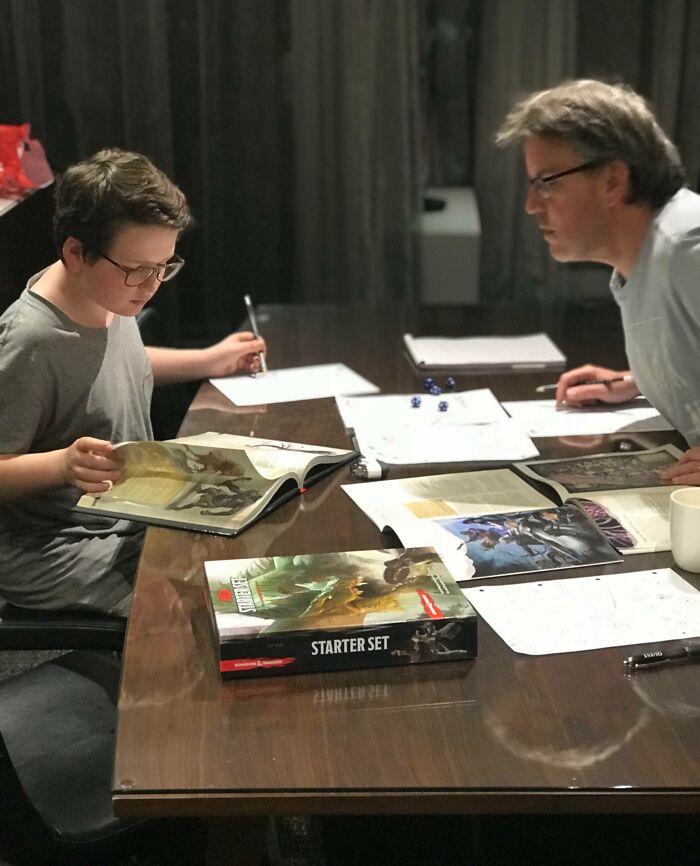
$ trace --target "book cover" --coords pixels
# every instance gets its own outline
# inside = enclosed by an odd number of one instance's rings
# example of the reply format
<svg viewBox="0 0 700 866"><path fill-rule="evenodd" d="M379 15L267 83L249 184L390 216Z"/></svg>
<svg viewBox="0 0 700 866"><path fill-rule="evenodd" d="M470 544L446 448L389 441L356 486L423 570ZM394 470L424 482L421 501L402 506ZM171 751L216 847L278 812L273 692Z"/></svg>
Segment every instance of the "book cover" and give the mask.
<svg viewBox="0 0 700 866"><path fill-rule="evenodd" d="M571 504L558 507L477 517L444 519L437 522L463 542L463 554L471 560L474 570L472 578L476 579L548 570L597 565L619 562L622 558L592 521L580 510Z"/></svg>
<svg viewBox="0 0 700 866"><path fill-rule="evenodd" d="M235 535L259 518L357 455L354 451L226 434L208 433L195 436L159 442L128 442L115 446L114 452L125 462L122 478L112 489L100 494L84 494L77 503L76 510L91 513L140 521L151 524L226 535Z"/></svg>
<svg viewBox="0 0 700 866"><path fill-rule="evenodd" d="M656 448L634 452L592 455L583 457L517 463L514 467L526 476L551 487L563 501L575 504L591 518L614 546L624 554L670 550L670 494L675 488L661 478L661 472L675 464L683 453L674 446L667 444Z"/></svg>
<svg viewBox="0 0 700 866"><path fill-rule="evenodd" d="M205 562L214 629L219 643L220 672L225 677L269 676L278 674L371 667L474 658L477 653L477 616L434 549L416 548L404 550L386 549Z"/></svg>

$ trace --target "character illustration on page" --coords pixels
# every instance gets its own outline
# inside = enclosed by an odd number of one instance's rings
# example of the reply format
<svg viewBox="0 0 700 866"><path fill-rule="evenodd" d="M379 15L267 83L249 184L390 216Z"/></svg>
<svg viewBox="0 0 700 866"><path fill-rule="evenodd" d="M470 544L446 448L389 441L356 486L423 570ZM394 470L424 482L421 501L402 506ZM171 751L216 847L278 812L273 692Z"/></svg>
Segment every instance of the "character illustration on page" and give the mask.
<svg viewBox="0 0 700 866"><path fill-rule="evenodd" d="M196 448L190 446L154 442L141 444L129 452L122 481L119 487L119 498L129 500L131 486L136 501L159 505L166 511L191 510L205 516L229 516L254 503L262 496L269 484L260 485L260 476L247 474L241 465L223 450Z"/></svg>
<svg viewBox="0 0 700 866"><path fill-rule="evenodd" d="M620 561L620 557L591 521L576 506L566 505L561 507L480 517L450 519L437 521L447 530L463 540L465 554L472 560L475 570L474 579L486 577Z"/></svg>
<svg viewBox="0 0 700 866"><path fill-rule="evenodd" d="M423 598L426 593L435 598L443 617L464 614L464 598L434 549L415 548L407 550L384 550L272 557L207 564L209 587L221 638L226 640L227 624L231 626L230 634L291 631L312 628L331 628L402 621L426 616ZM233 614L234 618L228 623L225 614ZM240 613L247 617L247 626L240 617Z"/></svg>
<svg viewBox="0 0 700 866"><path fill-rule="evenodd" d="M598 503L591 500L576 498L575 502L594 522L599 529L617 550L627 550L635 547L636 541L614 515Z"/></svg>

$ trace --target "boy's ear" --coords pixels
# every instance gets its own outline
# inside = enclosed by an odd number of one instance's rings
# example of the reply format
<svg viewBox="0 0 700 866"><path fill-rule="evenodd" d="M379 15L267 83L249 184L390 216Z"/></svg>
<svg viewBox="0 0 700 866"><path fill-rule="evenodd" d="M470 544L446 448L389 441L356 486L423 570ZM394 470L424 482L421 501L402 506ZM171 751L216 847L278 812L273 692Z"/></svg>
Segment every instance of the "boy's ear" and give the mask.
<svg viewBox="0 0 700 866"><path fill-rule="evenodd" d="M62 260L69 271L74 271L85 263L84 250L82 242L76 238L69 236L64 242L62 249Z"/></svg>

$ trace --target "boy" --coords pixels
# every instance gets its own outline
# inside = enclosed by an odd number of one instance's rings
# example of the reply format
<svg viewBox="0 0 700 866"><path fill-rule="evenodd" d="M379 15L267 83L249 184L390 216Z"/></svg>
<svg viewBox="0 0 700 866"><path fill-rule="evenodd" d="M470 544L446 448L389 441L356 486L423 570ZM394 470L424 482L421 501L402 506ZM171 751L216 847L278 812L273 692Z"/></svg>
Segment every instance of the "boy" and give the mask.
<svg viewBox="0 0 700 866"><path fill-rule="evenodd" d="M54 234L60 259L30 280L21 296L0 318L0 596L17 605L45 609L82 609L127 614L144 530L131 522L77 514L72 509L82 492L103 492L119 479L122 467L113 455L111 442L152 438L149 411L153 385L227 375L235 371L257 371L264 342L250 333L232 334L219 343L199 351L144 347L134 318L160 287L160 282L172 279L185 263L174 253L177 240L191 220L184 194L142 155L109 148L68 169L57 183Z"/></svg>

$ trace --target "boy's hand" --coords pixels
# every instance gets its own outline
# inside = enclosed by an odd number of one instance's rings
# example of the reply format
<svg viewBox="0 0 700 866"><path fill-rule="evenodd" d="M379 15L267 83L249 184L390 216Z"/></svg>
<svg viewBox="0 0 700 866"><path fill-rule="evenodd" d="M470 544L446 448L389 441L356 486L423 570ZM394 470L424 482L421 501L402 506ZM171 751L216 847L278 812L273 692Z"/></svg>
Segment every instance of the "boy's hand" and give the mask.
<svg viewBox="0 0 700 866"><path fill-rule="evenodd" d="M237 332L231 334L218 343L202 351L205 359L204 378L227 376L237 372L257 373L260 369L260 352L266 352L266 344L264 339L258 338L251 332Z"/></svg>
<svg viewBox="0 0 700 866"><path fill-rule="evenodd" d="M123 468L123 461L113 454L113 447L110 442L90 437L81 437L70 446L64 450L64 476L66 483L73 485L86 492L93 493L102 493L108 491L120 479Z"/></svg>

